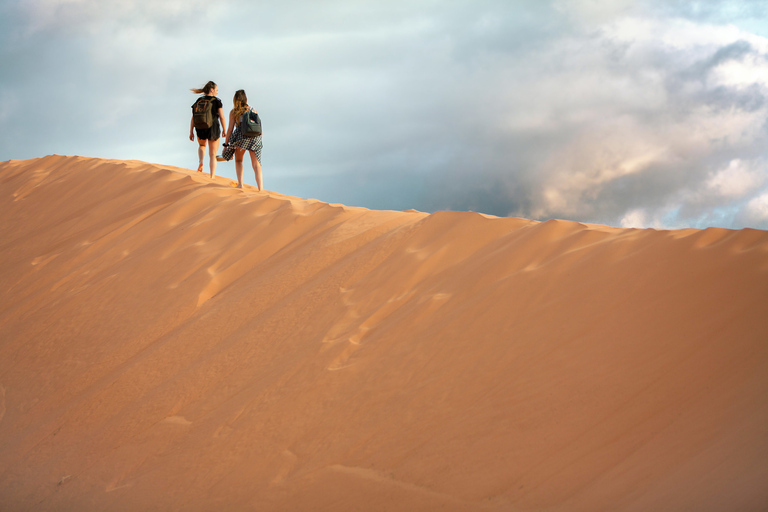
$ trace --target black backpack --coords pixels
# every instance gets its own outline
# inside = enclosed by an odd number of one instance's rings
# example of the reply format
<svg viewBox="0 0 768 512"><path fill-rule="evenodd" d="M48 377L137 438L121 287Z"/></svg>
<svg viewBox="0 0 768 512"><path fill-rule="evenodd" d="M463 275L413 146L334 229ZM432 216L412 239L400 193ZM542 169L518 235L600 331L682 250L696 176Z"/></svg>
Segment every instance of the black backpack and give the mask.
<svg viewBox="0 0 768 512"><path fill-rule="evenodd" d="M212 127L214 121L213 108L213 102L217 98L205 96L198 99L192 107L193 111L193 119L194 127L198 129L208 129Z"/></svg>
<svg viewBox="0 0 768 512"><path fill-rule="evenodd" d="M244 137L255 137L262 134L262 128L261 121L257 113L252 111L249 111L244 114L241 117L240 127Z"/></svg>

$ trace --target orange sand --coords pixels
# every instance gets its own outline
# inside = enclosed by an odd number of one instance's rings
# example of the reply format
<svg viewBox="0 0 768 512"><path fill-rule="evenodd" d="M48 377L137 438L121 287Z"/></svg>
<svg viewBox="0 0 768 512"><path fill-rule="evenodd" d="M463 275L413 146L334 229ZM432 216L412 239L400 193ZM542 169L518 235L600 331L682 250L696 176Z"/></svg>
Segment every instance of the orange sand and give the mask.
<svg viewBox="0 0 768 512"><path fill-rule="evenodd" d="M211 180L192 171L138 162L54 156L0 163L0 510L369 511L519 511L768 510L768 231L719 229L668 231L622 229L560 221L537 222L469 213L372 211L231 187L228 179Z"/></svg>

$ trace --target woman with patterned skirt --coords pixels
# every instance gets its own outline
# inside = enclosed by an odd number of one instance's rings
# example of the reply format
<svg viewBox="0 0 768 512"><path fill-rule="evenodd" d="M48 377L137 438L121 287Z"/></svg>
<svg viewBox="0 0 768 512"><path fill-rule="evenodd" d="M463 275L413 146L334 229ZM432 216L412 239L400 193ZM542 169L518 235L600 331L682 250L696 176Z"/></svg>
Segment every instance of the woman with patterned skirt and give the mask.
<svg viewBox="0 0 768 512"><path fill-rule="evenodd" d="M262 136L248 137L244 136L240 127L241 117L248 112L253 110L247 103L247 97L244 90L239 90L235 93L233 101L234 107L230 112L229 123L229 128L226 135L225 148L222 154L223 159L229 161L234 154L238 184L238 188L243 188L243 160L246 149L249 153L257 185L260 192L263 188L261 162Z"/></svg>

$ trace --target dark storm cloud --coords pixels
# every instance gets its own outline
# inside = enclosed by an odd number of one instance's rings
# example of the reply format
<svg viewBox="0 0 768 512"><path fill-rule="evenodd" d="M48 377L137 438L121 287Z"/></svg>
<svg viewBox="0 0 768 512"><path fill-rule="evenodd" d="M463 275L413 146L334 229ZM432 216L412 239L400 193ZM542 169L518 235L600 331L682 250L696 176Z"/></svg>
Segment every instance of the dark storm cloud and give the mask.
<svg viewBox="0 0 768 512"><path fill-rule="evenodd" d="M190 88L215 79L228 111L234 91L244 87L265 121L264 169L267 188L298 195L375 208L457 209L538 218L560 217L613 224L696 225L713 218L721 225L768 227L762 197L766 191L767 39L728 25L765 15L763 2L493 1L468 1L312 2L97 2L93 0L32 0L27 3L3 4L0 25L0 121L15 128L0 144L0 158L28 158L52 152L145 160L185 167L195 166L195 144L188 141ZM52 105L71 105L78 123L54 122L55 136L39 140L36 121ZM218 173L233 176L232 164L224 164Z"/></svg>

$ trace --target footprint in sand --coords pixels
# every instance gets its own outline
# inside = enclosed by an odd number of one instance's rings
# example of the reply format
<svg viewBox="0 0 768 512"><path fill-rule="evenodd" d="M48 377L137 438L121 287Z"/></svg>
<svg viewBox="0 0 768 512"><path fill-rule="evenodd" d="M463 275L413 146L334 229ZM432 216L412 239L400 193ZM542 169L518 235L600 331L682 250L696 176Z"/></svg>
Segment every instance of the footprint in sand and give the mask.
<svg viewBox="0 0 768 512"><path fill-rule="evenodd" d="M185 426L191 425L193 423L182 416L171 416L162 420L161 423L167 424L171 424Z"/></svg>
<svg viewBox="0 0 768 512"><path fill-rule="evenodd" d="M281 453L282 461L280 464L280 468L274 479L270 483L270 485L276 485L282 482L289 474L296 464L298 457L294 453L287 449Z"/></svg>

